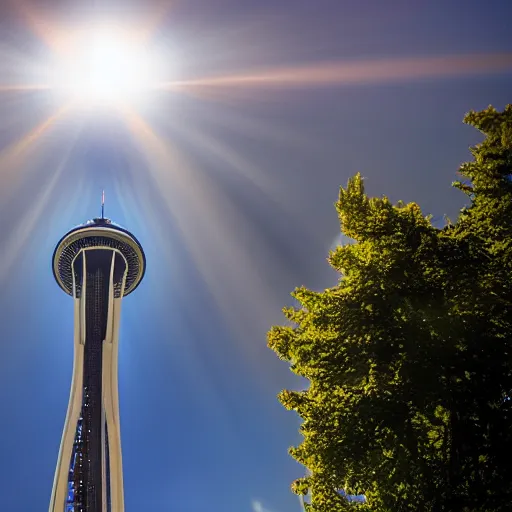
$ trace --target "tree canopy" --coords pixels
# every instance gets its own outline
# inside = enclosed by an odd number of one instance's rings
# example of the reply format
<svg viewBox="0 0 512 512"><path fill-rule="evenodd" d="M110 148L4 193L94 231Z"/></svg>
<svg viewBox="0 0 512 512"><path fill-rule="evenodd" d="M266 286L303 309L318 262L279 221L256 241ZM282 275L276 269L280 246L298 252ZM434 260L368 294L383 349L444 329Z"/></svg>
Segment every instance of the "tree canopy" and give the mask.
<svg viewBox="0 0 512 512"><path fill-rule="evenodd" d="M309 512L335 512L355 509L382 512L415 511L446 511L489 512L510 510L512 499L512 233L512 104L501 113L490 107L482 112L469 112L463 120L484 133L484 141L471 149L474 160L459 167L460 180L453 185L468 195L468 206L462 210L456 222L437 229L415 203L394 205L386 198L368 198L361 175L355 175L341 191L336 205L342 233L356 242L332 250L327 260L341 274L337 285L320 293L301 287L292 292L299 306L283 310L292 326L273 326L268 335L268 345L284 360L290 362L292 371L310 381L305 391L283 391L278 397L285 407L301 415L303 442L289 453L308 469L308 474L291 485L295 493L310 496ZM365 504L350 502L346 495L365 495Z"/></svg>

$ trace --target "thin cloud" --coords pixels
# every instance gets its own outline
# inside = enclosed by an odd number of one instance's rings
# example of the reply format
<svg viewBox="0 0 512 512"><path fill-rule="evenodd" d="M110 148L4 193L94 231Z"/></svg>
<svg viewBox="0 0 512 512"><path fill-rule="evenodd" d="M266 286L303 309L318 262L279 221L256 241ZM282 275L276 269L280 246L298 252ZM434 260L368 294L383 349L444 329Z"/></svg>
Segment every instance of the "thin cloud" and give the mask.
<svg viewBox="0 0 512 512"><path fill-rule="evenodd" d="M276 512L278 511L273 511L267 508L265 508L261 502L257 500L253 500L252 503L252 511L255 512ZM305 509L302 497L300 496L299 495L300 510L304 512Z"/></svg>
<svg viewBox="0 0 512 512"><path fill-rule="evenodd" d="M276 512L265 508L261 502L257 500L253 500L252 503L252 508L253 512Z"/></svg>

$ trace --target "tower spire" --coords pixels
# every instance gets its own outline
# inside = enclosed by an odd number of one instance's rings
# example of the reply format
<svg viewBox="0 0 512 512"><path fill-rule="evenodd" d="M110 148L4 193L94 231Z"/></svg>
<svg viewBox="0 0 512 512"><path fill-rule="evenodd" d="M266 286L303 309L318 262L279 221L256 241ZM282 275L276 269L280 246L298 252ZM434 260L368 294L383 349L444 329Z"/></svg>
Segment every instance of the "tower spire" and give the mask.
<svg viewBox="0 0 512 512"><path fill-rule="evenodd" d="M102 193L101 208L101 218L102 220L104 219L104 215L105 197L105 192L103 189Z"/></svg>

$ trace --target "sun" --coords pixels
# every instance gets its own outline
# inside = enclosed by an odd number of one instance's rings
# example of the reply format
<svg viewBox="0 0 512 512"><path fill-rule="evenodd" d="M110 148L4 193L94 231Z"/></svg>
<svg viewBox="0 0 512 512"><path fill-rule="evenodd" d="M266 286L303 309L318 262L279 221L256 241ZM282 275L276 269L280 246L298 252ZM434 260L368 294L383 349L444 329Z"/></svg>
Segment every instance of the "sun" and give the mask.
<svg viewBox="0 0 512 512"><path fill-rule="evenodd" d="M141 102L158 81L161 67L156 51L145 42L130 32L111 25L89 27L71 35L64 50L57 60L53 73L54 88L69 97L76 105L84 107L99 106L117 106L126 105L133 106Z"/></svg>

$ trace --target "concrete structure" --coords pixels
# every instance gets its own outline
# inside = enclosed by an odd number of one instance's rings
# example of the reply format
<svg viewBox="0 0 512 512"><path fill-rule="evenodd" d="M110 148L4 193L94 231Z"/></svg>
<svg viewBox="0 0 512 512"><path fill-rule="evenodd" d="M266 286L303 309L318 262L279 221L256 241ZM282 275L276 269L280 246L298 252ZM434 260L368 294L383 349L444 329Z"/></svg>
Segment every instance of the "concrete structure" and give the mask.
<svg viewBox="0 0 512 512"><path fill-rule="evenodd" d="M58 285L74 299L74 365L69 404L60 448L49 512L124 512L124 501L118 389L118 340L121 300L138 286L145 273L145 256L140 243L127 231L104 218L97 218L70 231L59 242L53 255L53 272Z"/></svg>

